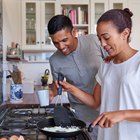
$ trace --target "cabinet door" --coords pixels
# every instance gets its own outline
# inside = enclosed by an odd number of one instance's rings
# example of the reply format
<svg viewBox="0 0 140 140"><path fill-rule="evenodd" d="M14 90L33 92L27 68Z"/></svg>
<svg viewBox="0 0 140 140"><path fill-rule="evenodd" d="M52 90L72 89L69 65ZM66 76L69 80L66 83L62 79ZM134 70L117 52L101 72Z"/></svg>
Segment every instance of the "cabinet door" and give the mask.
<svg viewBox="0 0 140 140"><path fill-rule="evenodd" d="M27 1L28 0L23 0L22 3L22 43L23 49L36 49L40 48L40 20L41 20L40 17L40 2L38 1L29 0Z"/></svg>
<svg viewBox="0 0 140 140"><path fill-rule="evenodd" d="M77 36L83 34L88 34L90 31L90 15L89 0L85 0L78 2L80 1L74 0L69 1L67 0L62 0L60 1L59 2L60 6L59 10L60 8L60 14L63 14L67 16L71 19L74 26L75 28L76 26L77 32Z"/></svg>
<svg viewBox="0 0 140 140"><path fill-rule="evenodd" d="M125 9L123 8L127 7L127 0L93 0L89 1L91 2L91 9L90 7L91 11L90 10L91 14L91 33L96 33L96 25L97 21L102 14L106 11L110 9L116 8L117 9Z"/></svg>
<svg viewBox="0 0 140 140"><path fill-rule="evenodd" d="M90 10L91 14L91 33L94 33L95 35L96 31L96 25L97 21L102 14L106 11L108 10L108 1L106 0L91 0L90 3L91 7L90 8L91 12Z"/></svg>
<svg viewBox="0 0 140 140"><path fill-rule="evenodd" d="M129 9L131 10L133 14L132 19L132 27L131 42L130 43L133 48L140 50L140 44L139 46L140 42L140 30L139 32L140 17L139 13L140 7L140 1L138 0L132 0L134 1L130 0L129 1L128 6L129 4Z"/></svg>
<svg viewBox="0 0 140 140"><path fill-rule="evenodd" d="M56 11L56 2L54 1L42 1L41 4L41 16L40 14L41 18L41 24L40 22L41 26L40 25L41 29L41 49L50 50L56 50L56 49L53 44L50 37L49 38L49 34L47 28L48 23L51 18L55 15Z"/></svg>
<svg viewBox="0 0 140 140"><path fill-rule="evenodd" d="M123 9L127 7L127 0L109 0L109 9L113 9L111 8L116 9Z"/></svg>
<svg viewBox="0 0 140 140"><path fill-rule="evenodd" d="M23 0L22 3L22 43L23 49L32 50L54 50L56 49L53 44L49 36L47 28L48 20L49 22L50 18L54 16L56 12L55 10L56 5L55 1L51 1L45 0L47 1L33 0Z"/></svg>

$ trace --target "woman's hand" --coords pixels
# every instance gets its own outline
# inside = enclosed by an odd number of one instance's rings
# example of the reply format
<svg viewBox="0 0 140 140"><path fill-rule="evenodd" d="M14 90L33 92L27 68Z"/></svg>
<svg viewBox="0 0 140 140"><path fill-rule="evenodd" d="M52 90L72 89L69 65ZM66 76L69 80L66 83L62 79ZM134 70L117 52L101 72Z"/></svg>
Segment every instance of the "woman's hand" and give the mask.
<svg viewBox="0 0 140 140"><path fill-rule="evenodd" d="M125 111L114 111L112 112L105 112L100 115L99 114L99 118L98 116L97 119L93 122L93 126L97 125L97 124L102 128L111 128L112 127L117 123L123 120L124 120L125 116Z"/></svg>

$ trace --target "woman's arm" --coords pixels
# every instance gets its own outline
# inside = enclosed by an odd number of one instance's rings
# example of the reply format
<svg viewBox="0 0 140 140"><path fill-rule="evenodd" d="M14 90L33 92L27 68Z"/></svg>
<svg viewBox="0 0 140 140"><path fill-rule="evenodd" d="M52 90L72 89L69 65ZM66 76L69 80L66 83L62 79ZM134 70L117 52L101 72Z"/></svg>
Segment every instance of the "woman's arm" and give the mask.
<svg viewBox="0 0 140 140"><path fill-rule="evenodd" d="M94 126L98 124L100 127L105 128L113 127L115 124L124 120L131 121L140 122L140 110L119 110L121 111L106 112L103 113L97 117L97 119L93 122L93 126Z"/></svg>
<svg viewBox="0 0 140 140"><path fill-rule="evenodd" d="M100 106L101 100L101 86L97 83L94 90L93 95L87 93L81 90L73 85L72 85L65 81L59 83L63 86L64 90L69 92L79 99L79 100L85 104L94 108L98 108Z"/></svg>

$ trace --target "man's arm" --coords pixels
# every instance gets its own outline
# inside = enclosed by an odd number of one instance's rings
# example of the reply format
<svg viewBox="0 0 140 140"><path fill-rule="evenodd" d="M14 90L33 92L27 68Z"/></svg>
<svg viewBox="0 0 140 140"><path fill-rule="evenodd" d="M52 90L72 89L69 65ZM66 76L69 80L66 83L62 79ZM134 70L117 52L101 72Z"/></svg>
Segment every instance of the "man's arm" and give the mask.
<svg viewBox="0 0 140 140"><path fill-rule="evenodd" d="M54 81L53 83L49 85L49 91L50 97L50 101L54 100L53 99L57 94L57 87Z"/></svg>

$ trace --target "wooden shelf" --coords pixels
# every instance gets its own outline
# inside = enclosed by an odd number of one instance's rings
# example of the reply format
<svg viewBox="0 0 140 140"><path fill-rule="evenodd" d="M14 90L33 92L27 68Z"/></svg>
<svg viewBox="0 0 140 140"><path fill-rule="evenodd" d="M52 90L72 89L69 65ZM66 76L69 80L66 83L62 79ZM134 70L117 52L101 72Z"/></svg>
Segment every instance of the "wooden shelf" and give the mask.
<svg viewBox="0 0 140 140"><path fill-rule="evenodd" d="M46 49L42 50L43 49L39 50L23 50L24 53L41 53L50 52L54 52L56 50L44 50Z"/></svg>
<svg viewBox="0 0 140 140"><path fill-rule="evenodd" d="M11 58L7 57L6 59L7 61L18 62L28 62L28 61L20 58L16 58L15 56L15 58Z"/></svg>

